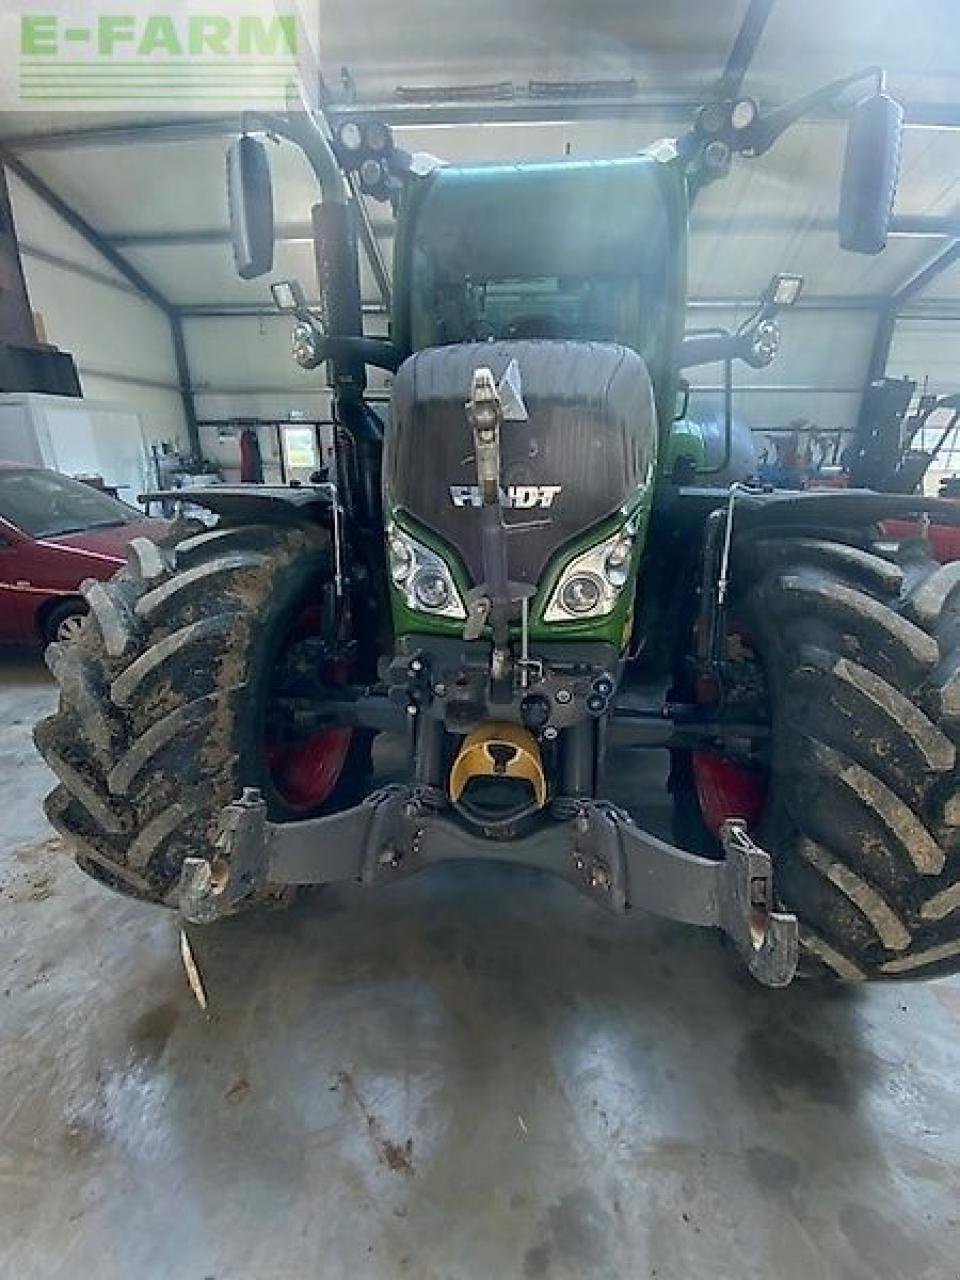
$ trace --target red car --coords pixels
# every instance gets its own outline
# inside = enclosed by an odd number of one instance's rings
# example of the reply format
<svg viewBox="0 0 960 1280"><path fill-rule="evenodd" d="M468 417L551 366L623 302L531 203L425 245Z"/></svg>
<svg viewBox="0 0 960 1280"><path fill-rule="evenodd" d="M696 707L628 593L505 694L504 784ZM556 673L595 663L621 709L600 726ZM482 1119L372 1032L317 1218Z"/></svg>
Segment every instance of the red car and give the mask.
<svg viewBox="0 0 960 1280"><path fill-rule="evenodd" d="M88 485L53 471L0 461L0 642L26 644L74 639L87 606L78 592L84 579L110 579L126 561L126 547L137 535L155 538L167 529L167 522L145 518L138 510Z"/></svg>

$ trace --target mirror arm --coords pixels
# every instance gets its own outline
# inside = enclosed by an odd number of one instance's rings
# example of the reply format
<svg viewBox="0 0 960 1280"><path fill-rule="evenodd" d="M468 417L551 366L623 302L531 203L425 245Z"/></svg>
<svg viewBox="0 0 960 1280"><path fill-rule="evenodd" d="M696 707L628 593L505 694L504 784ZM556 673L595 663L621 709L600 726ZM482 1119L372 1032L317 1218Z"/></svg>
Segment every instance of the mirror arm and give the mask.
<svg viewBox="0 0 960 1280"><path fill-rule="evenodd" d="M302 108L283 115L257 112L244 112L241 117L241 128L244 133L261 132L287 140L300 148L306 156L320 185L323 203L347 204L347 192L344 179L328 139L306 111Z"/></svg>
<svg viewBox="0 0 960 1280"><path fill-rule="evenodd" d="M366 364L395 373L401 362L400 352L396 346L388 340L351 336L319 336L317 342L317 364L329 361L340 363L361 360Z"/></svg>
<svg viewBox="0 0 960 1280"><path fill-rule="evenodd" d="M742 334L716 333L696 334L684 337L681 342L677 369L683 369L732 360L740 356L743 346Z"/></svg>
<svg viewBox="0 0 960 1280"><path fill-rule="evenodd" d="M742 338L751 332L760 323L764 320L773 317L777 312L776 306L768 303L762 303L737 327L736 336Z"/></svg>
<svg viewBox="0 0 960 1280"><path fill-rule="evenodd" d="M817 108L831 106L850 86L874 77L881 93L885 86L885 70L878 66L872 66L837 80L773 111L757 120L739 136L736 149L742 154L758 157L766 153L787 129Z"/></svg>

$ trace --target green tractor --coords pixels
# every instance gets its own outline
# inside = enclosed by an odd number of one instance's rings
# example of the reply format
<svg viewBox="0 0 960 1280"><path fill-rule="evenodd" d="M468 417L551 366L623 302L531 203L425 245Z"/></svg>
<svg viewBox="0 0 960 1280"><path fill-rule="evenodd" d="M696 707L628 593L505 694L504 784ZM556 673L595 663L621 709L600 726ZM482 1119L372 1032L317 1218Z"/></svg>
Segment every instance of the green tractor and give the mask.
<svg viewBox="0 0 960 1280"><path fill-rule="evenodd" d="M756 485L731 420L713 441L684 419L684 367L711 361L768 363L777 348L776 308L793 300L800 282L780 277L737 333L685 334L687 214L698 189L725 174L734 155L761 156L801 114L838 103L853 84L876 77L877 87L851 108L839 222L844 247L873 254L884 246L897 178L902 113L874 69L763 116L751 100L708 104L685 136L619 160L459 168L401 150L382 121L341 116L333 134L307 110L249 118L227 161L236 266L246 279L271 270L274 226L264 133L300 146L315 171L321 196L312 214L321 303L311 309L295 281L274 285L275 300L294 315L294 356L308 369L325 365L335 404L335 473L304 486L191 489L217 522L162 545L135 541L128 566L110 583L87 586L89 616L79 640L47 651L61 693L58 712L36 728L36 743L60 781L46 802L49 821L71 841L81 868L114 889L175 908L198 925L320 883L389 884L438 861L496 859L554 871L614 913L633 908L724 932L758 981L782 987L798 972L849 979L939 975L960 967L960 566L938 566L923 538L895 542L880 527L896 517L957 523L955 505L865 491L777 492ZM603 796L606 753L621 745L670 750L676 844L659 839ZM363 336L356 197L359 191L390 201L398 218L389 338ZM376 735L400 732L410 741L408 778L374 789L371 781ZM369 366L392 372L390 414L380 416L365 395Z"/></svg>

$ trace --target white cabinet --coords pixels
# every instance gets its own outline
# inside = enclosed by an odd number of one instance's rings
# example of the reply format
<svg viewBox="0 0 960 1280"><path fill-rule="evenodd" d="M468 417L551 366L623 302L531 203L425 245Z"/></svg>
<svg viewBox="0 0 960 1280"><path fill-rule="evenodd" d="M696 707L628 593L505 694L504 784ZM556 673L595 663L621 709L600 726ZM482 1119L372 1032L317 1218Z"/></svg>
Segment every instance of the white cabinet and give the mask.
<svg viewBox="0 0 960 1280"><path fill-rule="evenodd" d="M0 459L47 467L72 476L100 476L106 485L117 488L123 500L135 504L138 495L153 485L150 459L141 419L137 411L117 403L34 393L0 394Z"/></svg>

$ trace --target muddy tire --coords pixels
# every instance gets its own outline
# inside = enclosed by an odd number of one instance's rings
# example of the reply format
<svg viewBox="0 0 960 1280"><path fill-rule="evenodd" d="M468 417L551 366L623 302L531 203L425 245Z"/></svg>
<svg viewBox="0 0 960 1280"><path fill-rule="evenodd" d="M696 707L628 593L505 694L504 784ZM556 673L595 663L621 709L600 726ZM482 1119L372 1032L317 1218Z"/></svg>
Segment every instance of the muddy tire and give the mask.
<svg viewBox="0 0 960 1280"><path fill-rule="evenodd" d="M772 734L765 801L755 832L775 859L775 883L782 906L800 917L802 967L808 972L843 979L929 977L960 970L960 563L939 566L917 542L887 556L825 539L768 538L738 549L730 618L762 664ZM689 758L675 768L675 793L687 839L697 844L692 827Z"/></svg>
<svg viewBox="0 0 960 1280"><path fill-rule="evenodd" d="M180 866L185 855L212 856L218 812L248 785L261 788L275 822L309 815L303 807L293 809L274 783L264 747L264 723L275 674L297 617L328 602L332 590L329 536L318 527L222 526L190 536L171 548L138 538L131 546L128 566L109 583L89 582L82 589L90 611L78 639L69 645L51 645L45 658L60 687L59 710L35 727L35 744L60 781L44 805L50 822L72 844L79 867L112 888L146 900L174 905ZM332 812L362 798L369 768L370 734L353 733L331 790L311 812Z"/></svg>

